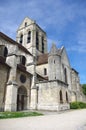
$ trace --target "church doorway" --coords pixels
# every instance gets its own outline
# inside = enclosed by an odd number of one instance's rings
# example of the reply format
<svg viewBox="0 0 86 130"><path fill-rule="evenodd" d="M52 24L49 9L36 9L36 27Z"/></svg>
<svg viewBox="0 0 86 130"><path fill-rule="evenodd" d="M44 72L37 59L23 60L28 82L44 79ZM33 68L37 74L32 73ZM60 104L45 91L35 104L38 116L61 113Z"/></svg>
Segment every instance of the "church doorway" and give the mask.
<svg viewBox="0 0 86 130"><path fill-rule="evenodd" d="M18 88L17 99L17 110L19 111L27 109L27 91L25 87L22 86Z"/></svg>

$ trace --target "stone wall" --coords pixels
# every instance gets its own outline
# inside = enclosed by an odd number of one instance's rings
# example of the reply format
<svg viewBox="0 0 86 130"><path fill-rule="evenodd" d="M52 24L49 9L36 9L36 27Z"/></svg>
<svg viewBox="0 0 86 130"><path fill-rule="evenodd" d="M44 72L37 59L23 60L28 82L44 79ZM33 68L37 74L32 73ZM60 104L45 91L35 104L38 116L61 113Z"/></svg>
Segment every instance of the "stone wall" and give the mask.
<svg viewBox="0 0 86 130"><path fill-rule="evenodd" d="M36 72L44 77L48 76L48 68L48 64L44 64L36 66ZM47 73L45 76L44 74L44 69L46 69Z"/></svg>
<svg viewBox="0 0 86 130"><path fill-rule="evenodd" d="M9 69L5 64L1 64L0 62L0 111L3 111L4 110L4 106L6 93L6 89L7 81L8 77Z"/></svg>
<svg viewBox="0 0 86 130"><path fill-rule="evenodd" d="M38 88L38 93L37 98L38 96L37 102L38 100L37 109L41 110L39 109L46 110L53 110L57 111L61 109L61 110L65 109L69 109L69 103L68 105L69 99L69 93L66 85L64 83L64 86L61 82L57 81L54 81L50 82L41 82L38 84L36 84L39 89ZM60 91L62 91L63 102L61 104L60 101ZM68 103L66 100L66 91L68 94Z"/></svg>

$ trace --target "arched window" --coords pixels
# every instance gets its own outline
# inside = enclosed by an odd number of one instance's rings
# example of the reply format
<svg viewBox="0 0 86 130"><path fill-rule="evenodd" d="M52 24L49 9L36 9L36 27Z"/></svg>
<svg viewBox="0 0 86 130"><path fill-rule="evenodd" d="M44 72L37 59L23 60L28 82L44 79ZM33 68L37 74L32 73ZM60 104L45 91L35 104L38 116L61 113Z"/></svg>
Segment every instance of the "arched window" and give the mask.
<svg viewBox="0 0 86 130"><path fill-rule="evenodd" d="M21 64L24 65L26 64L26 60L25 56L21 56L20 59Z"/></svg>
<svg viewBox="0 0 86 130"><path fill-rule="evenodd" d="M23 34L21 34L20 37L20 42L22 45L23 41Z"/></svg>
<svg viewBox="0 0 86 130"><path fill-rule="evenodd" d="M38 32L36 32L36 49L39 50L39 41Z"/></svg>
<svg viewBox="0 0 86 130"><path fill-rule="evenodd" d="M42 53L44 53L44 37L42 35Z"/></svg>
<svg viewBox="0 0 86 130"><path fill-rule="evenodd" d="M6 58L8 54L8 50L7 47L3 46L5 45L0 45L0 55L5 58Z"/></svg>
<svg viewBox="0 0 86 130"><path fill-rule="evenodd" d="M68 93L66 91L66 101L68 104Z"/></svg>
<svg viewBox="0 0 86 130"><path fill-rule="evenodd" d="M29 31L28 34L27 39L27 43L30 43L31 41L31 31Z"/></svg>
<svg viewBox="0 0 86 130"><path fill-rule="evenodd" d="M60 103L63 103L63 99L62 92L61 89L59 93L60 99Z"/></svg>
<svg viewBox="0 0 86 130"><path fill-rule="evenodd" d="M65 68L64 70L65 82L66 84L67 82L67 69Z"/></svg>
<svg viewBox="0 0 86 130"><path fill-rule="evenodd" d="M44 68L44 75L47 75L47 70L48 69Z"/></svg>
<svg viewBox="0 0 86 130"><path fill-rule="evenodd" d="M8 53L8 51L6 47L4 47L4 54L3 52L4 57L7 57Z"/></svg>

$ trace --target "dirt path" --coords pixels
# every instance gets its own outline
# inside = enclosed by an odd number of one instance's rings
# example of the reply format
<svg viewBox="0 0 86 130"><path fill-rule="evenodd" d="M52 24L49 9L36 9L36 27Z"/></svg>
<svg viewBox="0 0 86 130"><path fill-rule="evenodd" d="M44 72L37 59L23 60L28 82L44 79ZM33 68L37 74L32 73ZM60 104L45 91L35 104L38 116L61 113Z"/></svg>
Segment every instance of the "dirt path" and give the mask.
<svg viewBox="0 0 86 130"><path fill-rule="evenodd" d="M54 113L47 115L35 117L28 117L13 119L6 119L0 120L0 130L86 130L86 126L84 126L86 123L86 109L82 109L84 110L79 110L71 111L63 113L57 114L59 113L54 114L56 113L52 114Z"/></svg>

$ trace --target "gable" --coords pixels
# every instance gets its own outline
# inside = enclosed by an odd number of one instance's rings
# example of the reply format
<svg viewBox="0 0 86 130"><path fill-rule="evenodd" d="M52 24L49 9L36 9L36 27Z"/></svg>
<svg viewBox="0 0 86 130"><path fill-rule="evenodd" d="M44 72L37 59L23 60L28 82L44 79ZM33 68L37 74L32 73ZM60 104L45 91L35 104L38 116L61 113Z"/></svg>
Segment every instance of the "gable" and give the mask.
<svg viewBox="0 0 86 130"><path fill-rule="evenodd" d="M26 17L20 25L17 31L25 27L25 23L27 24L26 27L27 26L34 23L34 20L29 19L31 18Z"/></svg>
<svg viewBox="0 0 86 130"><path fill-rule="evenodd" d="M70 64L68 56L65 48L63 46L61 49L61 59L62 63L68 66L70 66Z"/></svg>

